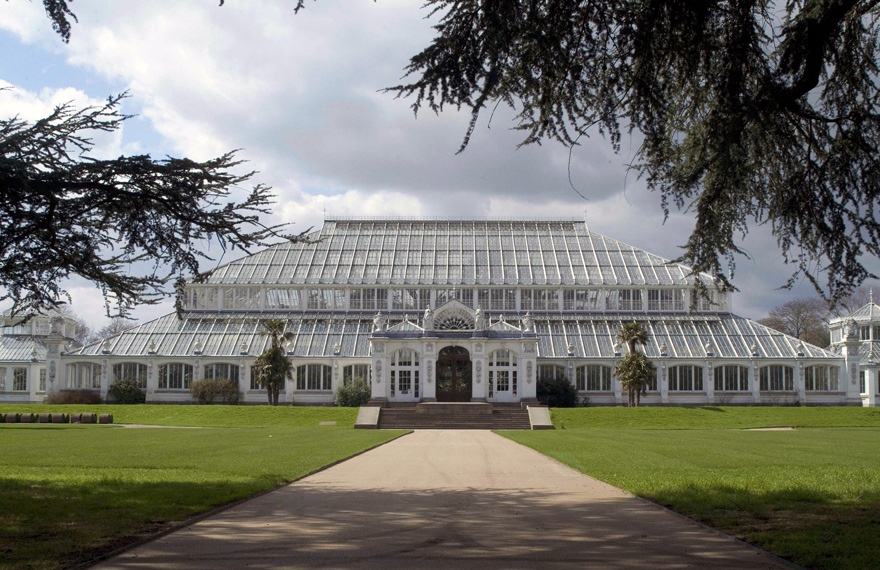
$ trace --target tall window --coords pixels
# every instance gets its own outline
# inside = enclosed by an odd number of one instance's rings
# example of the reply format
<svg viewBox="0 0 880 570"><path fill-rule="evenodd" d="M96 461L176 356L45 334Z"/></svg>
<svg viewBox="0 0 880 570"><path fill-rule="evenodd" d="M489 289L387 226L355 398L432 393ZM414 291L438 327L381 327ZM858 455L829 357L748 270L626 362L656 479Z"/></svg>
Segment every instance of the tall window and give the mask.
<svg viewBox="0 0 880 570"><path fill-rule="evenodd" d="M473 308L474 302L474 290L469 288L459 289L439 289L435 291L435 307L439 307L453 299L457 300L469 308ZM487 305L484 309L489 307Z"/></svg>
<svg viewBox="0 0 880 570"><path fill-rule="evenodd" d="M204 372L204 379L222 379L229 380L236 384L239 382L239 369L238 365L229 363L216 363L205 365Z"/></svg>
<svg viewBox="0 0 880 570"><path fill-rule="evenodd" d="M390 370L391 386L390 384L391 396L400 395L408 395L412 390L412 395L417 399L420 395L419 368L419 356L415 351L407 349L402 349L393 353L391 361Z"/></svg>
<svg viewBox="0 0 880 570"><path fill-rule="evenodd" d="M317 364L299 365L296 370L296 382L297 390L324 391L329 391L333 388L331 386L332 370L330 366Z"/></svg>
<svg viewBox="0 0 880 570"><path fill-rule="evenodd" d="M297 289L268 289L266 292L266 309L303 309L301 291Z"/></svg>
<svg viewBox="0 0 880 570"><path fill-rule="evenodd" d="M134 363L121 363L113 365L113 382L124 379L135 380L140 388L145 389L147 384L148 367L144 364ZM95 388L101 385L99 380ZM100 377L100 371L97 371L98 377Z"/></svg>
<svg viewBox="0 0 880 570"><path fill-rule="evenodd" d="M82 388L87 389L96 388L100 388L101 380L102 368L100 364L94 363L81 362L67 365L67 377L69 386L75 388Z"/></svg>
<svg viewBox="0 0 880 570"><path fill-rule="evenodd" d="M522 289L520 292L521 297L522 311L559 311L559 290L555 289Z"/></svg>
<svg viewBox="0 0 880 570"><path fill-rule="evenodd" d="M189 308L193 309L218 310L218 287L194 287L189 290Z"/></svg>
<svg viewBox="0 0 880 570"><path fill-rule="evenodd" d="M642 291L633 289L621 289L617 290L608 290L606 293L606 310L637 311L642 310Z"/></svg>
<svg viewBox="0 0 880 570"><path fill-rule="evenodd" d="M28 391L27 380L27 368L12 368L12 391Z"/></svg>
<svg viewBox="0 0 880 570"><path fill-rule="evenodd" d="M414 310L423 311L430 306L430 290L426 289L394 289L391 291L392 297L392 306L393 310Z"/></svg>
<svg viewBox="0 0 880 570"><path fill-rule="evenodd" d="M696 311L721 311L726 310L725 296L717 291L713 291L711 290L705 291L705 295L695 290L693 290L691 298L692 306L694 306Z"/></svg>
<svg viewBox="0 0 880 570"><path fill-rule="evenodd" d="M760 390L765 391L793 391L793 367L782 365L768 365L759 369L760 385Z"/></svg>
<svg viewBox="0 0 880 570"><path fill-rule="evenodd" d="M537 378L558 379L565 378L565 369L563 366L547 364L537 365Z"/></svg>
<svg viewBox="0 0 880 570"><path fill-rule="evenodd" d="M251 374L250 375L250 390L258 390L263 389L258 379L258 374L257 374L254 366L251 366L250 369Z"/></svg>
<svg viewBox="0 0 880 570"><path fill-rule="evenodd" d="M159 365L159 381L158 385L159 389L176 390L189 390L193 374L193 366L182 363L172 363Z"/></svg>
<svg viewBox="0 0 880 570"><path fill-rule="evenodd" d="M669 368L669 391L703 391L703 367L692 365L680 365L678 366L673 366Z"/></svg>
<svg viewBox="0 0 880 570"><path fill-rule="evenodd" d="M371 381L371 365L367 364L356 364L343 367L343 385L349 385L354 380L360 380L366 382L368 385Z"/></svg>
<svg viewBox="0 0 880 570"><path fill-rule="evenodd" d="M862 369L859 373L860 390L860 394L862 394L866 393L866 371Z"/></svg>
<svg viewBox="0 0 880 570"><path fill-rule="evenodd" d="M684 291L679 289L652 289L648 291L648 310L655 311L680 311L684 310Z"/></svg>
<svg viewBox="0 0 880 570"><path fill-rule="evenodd" d="M349 305L351 310L367 310L371 311L376 310L385 311L388 307L388 297L386 289L362 289L359 288L350 290L350 294Z"/></svg>
<svg viewBox="0 0 880 570"><path fill-rule="evenodd" d="M717 391L749 391L748 374L748 369L746 366L734 365L725 365L723 366L718 366L714 368L714 389Z"/></svg>
<svg viewBox="0 0 880 570"><path fill-rule="evenodd" d="M860 340L870 340L870 336L871 328L870 326L863 326L861 327L860 328Z"/></svg>
<svg viewBox="0 0 880 570"><path fill-rule="evenodd" d="M578 391L602 391L607 392L612 390L611 386L612 368L604 365L587 365L576 368L576 383Z"/></svg>
<svg viewBox="0 0 880 570"><path fill-rule="evenodd" d="M227 287L223 289L223 308L227 310L237 309L238 310L256 310L260 308L260 287Z"/></svg>
<svg viewBox="0 0 880 570"><path fill-rule="evenodd" d="M494 351L489 355L488 362L488 370L489 378L488 382L489 398L494 397L497 392L509 393L513 396L517 396L518 390L517 363L515 354L509 350L502 349Z"/></svg>
<svg viewBox="0 0 880 570"><path fill-rule="evenodd" d="M46 392L46 369L42 367L39 371L39 382L38 391L42 392Z"/></svg>
<svg viewBox="0 0 880 570"><path fill-rule="evenodd" d="M307 308L311 310L323 310L344 309L344 290L326 289L306 289L307 304Z"/></svg>
<svg viewBox="0 0 880 570"><path fill-rule="evenodd" d="M599 301L599 290L576 289L578 290L568 289L563 291L563 309L567 311L578 310L576 311L595 310L600 310Z"/></svg>
<svg viewBox="0 0 880 570"><path fill-rule="evenodd" d="M805 368L804 373L805 391L837 391L839 388L839 380L838 378L839 368L835 366L825 365L813 365Z"/></svg>

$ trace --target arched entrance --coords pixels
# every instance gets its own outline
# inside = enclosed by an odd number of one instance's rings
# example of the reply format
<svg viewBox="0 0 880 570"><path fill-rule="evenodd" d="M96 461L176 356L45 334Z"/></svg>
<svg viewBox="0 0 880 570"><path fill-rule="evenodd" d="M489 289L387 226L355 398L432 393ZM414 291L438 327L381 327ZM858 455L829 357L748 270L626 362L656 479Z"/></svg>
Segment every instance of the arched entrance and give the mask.
<svg viewBox="0 0 880 570"><path fill-rule="evenodd" d="M440 351L436 365L437 378L436 391L436 397L438 402L470 402L472 397L472 367L468 352L465 348L458 346L449 346Z"/></svg>

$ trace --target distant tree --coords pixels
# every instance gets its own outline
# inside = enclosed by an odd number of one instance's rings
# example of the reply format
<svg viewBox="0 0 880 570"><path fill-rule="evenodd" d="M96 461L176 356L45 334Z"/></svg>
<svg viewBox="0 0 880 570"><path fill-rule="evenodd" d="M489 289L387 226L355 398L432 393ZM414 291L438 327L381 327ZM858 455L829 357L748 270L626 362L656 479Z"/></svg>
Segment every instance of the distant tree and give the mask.
<svg viewBox="0 0 880 570"><path fill-rule="evenodd" d="M870 302L873 296L869 287L863 286L854 290L849 296L830 306L830 312L833 316L838 317L845 316L866 305ZM874 302L880 301L879 296Z"/></svg>
<svg viewBox="0 0 880 570"><path fill-rule="evenodd" d="M74 320L75 322L75 334L74 338L79 344L83 345L87 344L93 340L93 331L86 321L79 315L68 305L60 305L57 310L62 314Z"/></svg>
<svg viewBox="0 0 880 570"><path fill-rule="evenodd" d="M652 379L656 377L656 367L646 356L637 350L639 345L646 346L648 339L648 333L640 323L624 323L617 335L619 341L628 345L628 354L621 359L615 368L615 375L628 395L628 407L638 407L641 394L645 392L648 385Z"/></svg>
<svg viewBox="0 0 880 570"><path fill-rule="evenodd" d="M799 298L787 302L771 310L766 318L759 320L758 322L773 329L797 338L815 346L824 347L829 346L830 338L828 327L828 305L820 298Z"/></svg>
<svg viewBox="0 0 880 570"><path fill-rule="evenodd" d="M131 320L119 317L113 317L109 323L97 331L91 341L112 337L136 326L136 322Z"/></svg>
<svg viewBox="0 0 880 570"><path fill-rule="evenodd" d="M269 405L277 405L280 391L287 379L292 378L292 363L286 356L282 343L295 337L293 333L285 332L286 321L282 319L266 319L261 322L263 329L260 334L269 336L270 342L265 351L256 359L253 370L259 384L267 390Z"/></svg>

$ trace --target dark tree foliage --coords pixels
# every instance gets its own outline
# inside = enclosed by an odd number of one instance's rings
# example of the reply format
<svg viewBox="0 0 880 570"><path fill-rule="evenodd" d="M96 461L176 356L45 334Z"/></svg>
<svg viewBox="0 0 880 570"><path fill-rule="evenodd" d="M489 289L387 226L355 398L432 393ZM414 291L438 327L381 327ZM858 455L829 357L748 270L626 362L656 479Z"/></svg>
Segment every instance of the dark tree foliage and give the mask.
<svg viewBox="0 0 880 570"><path fill-rule="evenodd" d="M737 243L753 223L769 223L787 261L796 265L792 280L803 274L822 293L820 274L825 273L827 293L833 300L844 297L870 275L860 260L861 254L880 255L880 226L876 220L880 190L880 100L877 82L878 0L792 0L785 3L766 0L613 0L594 2L563 0L427 0L427 6L440 18L432 44L412 58L407 70L412 82L388 89L400 96L414 96L413 111L465 107L473 114L461 148L466 147L482 111L502 103L515 109L525 145L551 139L573 146L594 127L619 151L622 132L634 131L644 137L633 165L651 189L660 192L665 213L673 206L695 212L695 228L678 261L716 277L722 287L731 288L735 254L745 254Z"/></svg>
<svg viewBox="0 0 880 570"><path fill-rule="evenodd" d="M88 157L94 145L89 135L97 131L115 131L127 117L118 110L123 95L110 98L104 106L75 109L69 104L58 106L51 115L32 124L14 117L0 121L0 284L5 288L0 300L11 299L17 314L57 306L67 298L60 281L75 274L96 283L121 316L136 303L156 303L164 294L167 283L184 273L200 276L200 259L210 259L198 248L213 239L223 248L251 249L277 236L278 227L265 227L259 223L259 214L268 214L272 198L268 187L256 184L239 203L231 199L231 192L245 184L253 173L233 174L241 163L231 152L205 162L174 158L155 160L145 155L103 160Z"/></svg>

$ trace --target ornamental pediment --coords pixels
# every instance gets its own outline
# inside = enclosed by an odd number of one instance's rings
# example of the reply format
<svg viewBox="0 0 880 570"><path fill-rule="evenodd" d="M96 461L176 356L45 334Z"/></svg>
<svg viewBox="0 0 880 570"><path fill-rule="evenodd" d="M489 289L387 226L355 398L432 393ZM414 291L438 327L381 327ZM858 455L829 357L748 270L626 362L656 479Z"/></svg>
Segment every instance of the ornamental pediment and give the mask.
<svg viewBox="0 0 880 570"><path fill-rule="evenodd" d="M429 310L426 310L424 321L424 326L425 330L453 331L466 330L482 330L484 326L482 312L481 310L474 310L457 300L453 299L438 307L433 313Z"/></svg>

